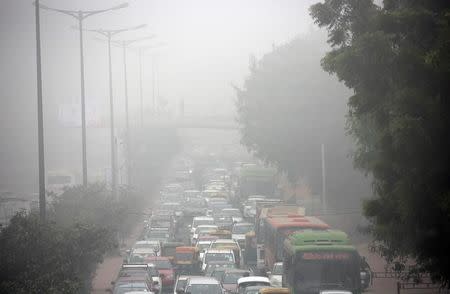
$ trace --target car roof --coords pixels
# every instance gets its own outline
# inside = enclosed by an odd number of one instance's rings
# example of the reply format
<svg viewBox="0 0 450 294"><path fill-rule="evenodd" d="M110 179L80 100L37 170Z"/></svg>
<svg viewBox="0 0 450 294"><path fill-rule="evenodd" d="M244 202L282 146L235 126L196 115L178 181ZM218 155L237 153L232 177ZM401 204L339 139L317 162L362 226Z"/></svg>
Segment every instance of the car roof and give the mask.
<svg viewBox="0 0 450 294"><path fill-rule="evenodd" d="M165 260L169 261L170 259L168 257L162 256L149 256L151 257L147 257L146 260L151 260L160 261Z"/></svg>
<svg viewBox="0 0 450 294"><path fill-rule="evenodd" d="M241 222L239 223L235 223L234 226L254 226L254 225L253 223L245 222Z"/></svg>
<svg viewBox="0 0 450 294"><path fill-rule="evenodd" d="M138 241L134 244L137 245L159 245L159 241L153 240L140 240L142 241Z"/></svg>
<svg viewBox="0 0 450 294"><path fill-rule="evenodd" d="M218 228L218 226L216 225L200 225L196 228Z"/></svg>
<svg viewBox="0 0 450 294"><path fill-rule="evenodd" d="M234 268L236 269L225 269L225 274L230 273L250 273L250 271L245 269L240 269Z"/></svg>
<svg viewBox="0 0 450 294"><path fill-rule="evenodd" d="M213 217L205 216L199 216L192 218L195 220L214 220L214 219Z"/></svg>
<svg viewBox="0 0 450 294"><path fill-rule="evenodd" d="M212 242L213 243L231 243L235 244L236 242L235 240L231 239L217 239Z"/></svg>
<svg viewBox="0 0 450 294"><path fill-rule="evenodd" d="M249 282L265 282L269 284L270 284L270 280L266 277L258 276L251 276L249 277L243 277L239 279L238 279L237 283L239 284Z"/></svg>
<svg viewBox="0 0 450 294"><path fill-rule="evenodd" d="M188 285L197 284L208 285L220 285L219 280L218 282L215 278L209 277L204 277L197 276L189 278L188 283Z"/></svg>
<svg viewBox="0 0 450 294"><path fill-rule="evenodd" d="M231 249L207 249L205 253L233 253L233 250Z"/></svg>

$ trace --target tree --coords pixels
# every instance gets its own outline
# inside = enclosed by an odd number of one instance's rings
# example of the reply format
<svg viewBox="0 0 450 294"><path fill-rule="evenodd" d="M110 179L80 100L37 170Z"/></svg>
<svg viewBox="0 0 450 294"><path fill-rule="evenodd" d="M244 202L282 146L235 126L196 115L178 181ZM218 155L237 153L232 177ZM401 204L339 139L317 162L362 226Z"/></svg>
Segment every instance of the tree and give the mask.
<svg viewBox="0 0 450 294"><path fill-rule="evenodd" d="M90 289L90 282L98 263L102 261L103 255L116 246L114 234L106 229L92 225L79 223L68 226L61 226L53 222L41 223L38 215L21 213L13 217L7 227L0 232L0 293L16 293L20 294L31 293L88 293Z"/></svg>
<svg viewBox="0 0 450 294"><path fill-rule="evenodd" d="M246 80L242 89L237 88L237 110L242 142L255 156L285 172L294 185L299 178L305 181L314 194L321 194L321 144L325 143L327 151L329 193L334 196L330 201L335 208L359 200L365 188L360 176L353 172L350 161L346 158L350 146L349 141L345 136L345 117L346 97L350 93L338 81L323 71L320 66L320 60L326 49L324 45L324 37L316 32L277 47L258 61L254 57L250 63L250 75Z"/></svg>
<svg viewBox="0 0 450 294"><path fill-rule="evenodd" d="M434 280L450 286L450 268L449 264L450 232L450 108L450 2L443 0L410 1L398 0L385 0L382 7L375 5L372 0L326 0L311 7L311 14L317 24L327 29L332 50L322 59L323 69L335 75L355 92L350 98L348 121L351 132L357 144L357 151L354 156L355 165L373 177L374 197L365 202L364 211L370 222L369 230L373 236L375 249L398 269L405 269L405 261L413 259L418 263L413 271L430 273Z"/></svg>

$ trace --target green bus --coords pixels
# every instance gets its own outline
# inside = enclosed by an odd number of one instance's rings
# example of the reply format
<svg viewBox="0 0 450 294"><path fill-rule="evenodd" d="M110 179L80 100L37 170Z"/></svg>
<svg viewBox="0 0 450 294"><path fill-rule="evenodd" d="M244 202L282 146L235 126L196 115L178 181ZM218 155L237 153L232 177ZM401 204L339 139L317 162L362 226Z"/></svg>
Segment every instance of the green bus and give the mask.
<svg viewBox="0 0 450 294"><path fill-rule="evenodd" d="M255 164L246 164L241 167L239 175L239 191L238 196L241 201L246 199L252 195L262 195L270 197L274 197L276 193L277 183L277 173L276 169L267 167L260 166Z"/></svg>
<svg viewBox="0 0 450 294"><path fill-rule="evenodd" d="M362 292L361 284L360 261L360 257L355 247L351 245L348 237L344 232L336 230L312 230L307 229L294 232L285 240L283 250L283 286L289 288L293 294L318 294L322 291L331 290L335 290L348 291L354 294L358 294Z"/></svg>

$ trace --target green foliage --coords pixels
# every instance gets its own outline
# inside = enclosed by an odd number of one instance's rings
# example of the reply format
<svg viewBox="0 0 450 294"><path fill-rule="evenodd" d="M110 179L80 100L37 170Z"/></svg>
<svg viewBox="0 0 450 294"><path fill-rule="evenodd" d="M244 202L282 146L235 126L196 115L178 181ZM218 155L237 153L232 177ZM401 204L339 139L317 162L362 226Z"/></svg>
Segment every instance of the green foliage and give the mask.
<svg viewBox="0 0 450 294"><path fill-rule="evenodd" d="M53 222L41 224L37 215L31 214L27 215L22 213L15 216L11 219L10 225L0 233L0 293L51 293L87 293L89 289L89 283L97 264L102 261L103 254L115 246L114 234L109 230L92 225L79 223L63 227Z"/></svg>
<svg viewBox="0 0 450 294"><path fill-rule="evenodd" d="M450 242L450 198L450 153L450 118L449 114L450 84L450 2L443 0L414 1L386 0L382 8L374 5L372 0L326 0L311 7L311 14L318 26L327 28L332 49L322 60L323 69L334 74L349 87L354 90L354 95L350 98L348 123L358 148L354 157L355 165L373 176L374 197L365 203L365 213L371 223L369 229L374 238L374 247L390 262L396 263L396 269L403 269L408 258L416 259L418 266L414 271L431 273L434 279L449 286L450 280L449 254Z"/></svg>
<svg viewBox="0 0 450 294"><path fill-rule="evenodd" d="M241 142L257 157L285 172L294 184L300 176L312 189L315 194L321 194L321 144L325 144L327 152L329 193L335 197L330 201L339 206L345 201L357 201L361 198L360 191L365 191L364 182L352 170L351 163L347 158L350 144L345 135L345 119L346 97L350 93L332 77L323 71L320 66L320 61L325 51L324 44L324 36L317 33L293 40L285 45L276 48L257 62L254 57L250 65L251 75L246 79L243 89L237 89L237 102L238 118L241 134Z"/></svg>

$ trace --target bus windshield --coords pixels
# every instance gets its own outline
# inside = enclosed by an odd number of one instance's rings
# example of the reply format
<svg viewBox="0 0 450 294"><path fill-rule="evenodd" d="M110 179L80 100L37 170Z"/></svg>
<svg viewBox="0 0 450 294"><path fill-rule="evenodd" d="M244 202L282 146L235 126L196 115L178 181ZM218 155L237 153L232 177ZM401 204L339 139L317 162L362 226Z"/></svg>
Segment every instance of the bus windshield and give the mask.
<svg viewBox="0 0 450 294"><path fill-rule="evenodd" d="M311 292L329 289L337 289L348 290L357 289L360 281L358 262L355 256L349 253L310 253L308 256L307 253L303 253L306 258L303 258L295 265L294 286L296 293Z"/></svg>

